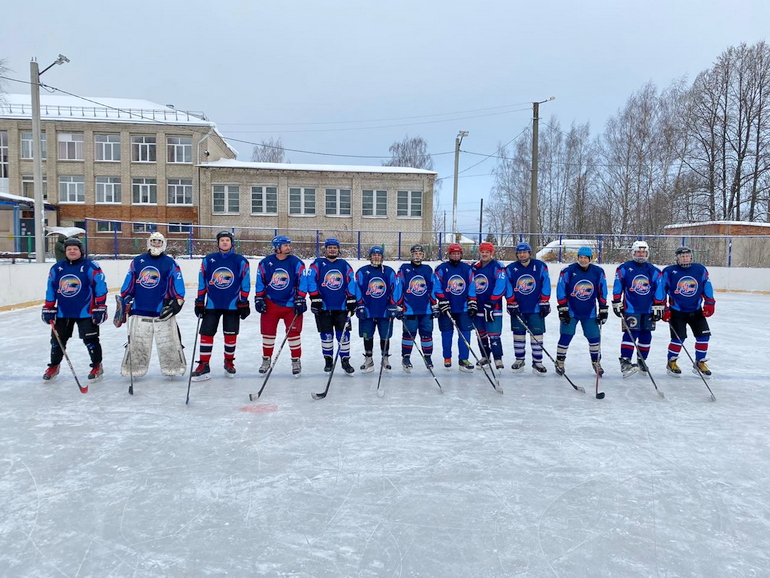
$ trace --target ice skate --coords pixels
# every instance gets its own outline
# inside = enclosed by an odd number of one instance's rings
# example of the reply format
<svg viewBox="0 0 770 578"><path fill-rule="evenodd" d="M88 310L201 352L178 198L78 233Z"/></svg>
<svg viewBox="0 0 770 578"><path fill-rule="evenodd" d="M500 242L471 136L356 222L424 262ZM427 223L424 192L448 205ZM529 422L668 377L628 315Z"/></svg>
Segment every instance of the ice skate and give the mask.
<svg viewBox="0 0 770 578"><path fill-rule="evenodd" d="M234 358L225 358L224 363L225 376L229 378L234 378L236 371L234 364Z"/></svg>
<svg viewBox="0 0 770 578"><path fill-rule="evenodd" d="M324 361L325 363L324 368L324 372L331 372L333 367L333 357L329 355L324 355Z"/></svg>
<svg viewBox="0 0 770 578"><path fill-rule="evenodd" d="M341 359L341 362L342 368L348 376L352 377L355 371L353 367L351 366L349 357L345 357Z"/></svg>
<svg viewBox="0 0 770 578"><path fill-rule="evenodd" d="M474 368L473 364L471 364L469 360L460 360L458 363L459 370L462 372L468 372L468 373L472 372Z"/></svg>
<svg viewBox="0 0 770 578"><path fill-rule="evenodd" d="M486 357L481 357L476 363L476 367L477 367L481 368L482 366L490 364L489 363L489 359Z"/></svg>
<svg viewBox="0 0 770 578"><path fill-rule="evenodd" d="M88 380L93 382L101 380L103 373L103 368L101 363L94 365L88 375Z"/></svg>
<svg viewBox="0 0 770 578"><path fill-rule="evenodd" d="M301 373L301 363L300 358L291 358L291 366L292 374L293 376L298 377Z"/></svg>
<svg viewBox="0 0 770 578"><path fill-rule="evenodd" d="M425 363L428 368L432 369L434 366L433 364L431 355L425 355Z"/></svg>
<svg viewBox="0 0 770 578"><path fill-rule="evenodd" d="M60 370L59 365L52 365L47 368L42 377L43 380L47 381L51 381L55 380L57 375L58 375Z"/></svg>
<svg viewBox="0 0 770 578"><path fill-rule="evenodd" d="M619 357L621 373L623 377L626 378L637 373L638 369L637 365L633 364L629 358Z"/></svg>
<svg viewBox="0 0 770 578"><path fill-rule="evenodd" d="M403 369L406 373L410 373L413 367L411 360L409 355L405 355L403 356L402 357L402 365Z"/></svg>
<svg viewBox="0 0 770 578"><path fill-rule="evenodd" d="M504 368L504 363L502 359L500 358L496 358L494 362L496 370L503 370Z"/></svg>
<svg viewBox="0 0 770 578"><path fill-rule="evenodd" d="M706 363L706 359L698 361L693 365L693 373L697 374L700 373L705 377L709 377L713 374Z"/></svg>
<svg viewBox="0 0 770 578"><path fill-rule="evenodd" d="M598 360L596 361L592 361L592 365L595 372L596 373L601 377L604 375L604 370L601 365L599 361Z"/></svg>
<svg viewBox="0 0 770 578"><path fill-rule="evenodd" d="M677 361L674 357L674 359L669 359L667 363L666 368L667 374L673 376L677 377L681 377L682 372L680 368L677 363Z"/></svg>
<svg viewBox="0 0 770 578"><path fill-rule="evenodd" d="M565 371L565 364L566 356L562 355L557 355L555 363L555 370L556 374L560 376L564 375Z"/></svg>
<svg viewBox="0 0 770 578"><path fill-rule="evenodd" d="M644 359L637 357L636 362L637 360L637 366L640 372L644 374L648 374L648 367Z"/></svg>
<svg viewBox="0 0 770 578"><path fill-rule="evenodd" d="M369 373L374 371L374 366L373 359L371 355L365 355L364 363L360 367L360 371L363 373Z"/></svg>
<svg viewBox="0 0 770 578"><path fill-rule="evenodd" d="M268 372L270 370L271 364L271 357L266 356L262 356L262 363L258 371L259 371L260 374L264 374Z"/></svg>
<svg viewBox="0 0 770 578"><path fill-rule="evenodd" d="M444 359L444 367L448 369L451 368L452 364L451 359Z"/></svg>
<svg viewBox="0 0 770 578"><path fill-rule="evenodd" d="M542 363L543 362L533 362L532 364L532 368L533 374L541 376L543 376L547 373L547 369L546 368Z"/></svg>
<svg viewBox="0 0 770 578"><path fill-rule="evenodd" d="M512 371L516 373L520 373L524 371L525 365L525 361L522 357L522 359L516 359L514 363L513 363L511 367Z"/></svg>
<svg viewBox="0 0 770 578"><path fill-rule="evenodd" d="M392 368L389 361L390 355L388 354L383 354L382 358L381 363L382 366L385 371L390 371Z"/></svg>
<svg viewBox="0 0 770 578"><path fill-rule="evenodd" d="M191 381L202 381L210 379L210 367L208 362L204 362L199 360L197 368L192 372L191 377Z"/></svg>

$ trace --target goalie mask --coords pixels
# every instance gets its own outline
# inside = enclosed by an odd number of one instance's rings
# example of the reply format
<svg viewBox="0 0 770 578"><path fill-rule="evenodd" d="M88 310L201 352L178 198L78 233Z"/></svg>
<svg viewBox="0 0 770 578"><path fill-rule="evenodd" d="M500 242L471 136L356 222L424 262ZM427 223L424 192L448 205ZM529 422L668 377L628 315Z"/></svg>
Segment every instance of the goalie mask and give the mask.
<svg viewBox="0 0 770 578"><path fill-rule="evenodd" d="M167 246L167 242L164 236L159 232L153 232L150 236L147 241L147 245L148 251L151 255L156 257L161 255L165 251Z"/></svg>

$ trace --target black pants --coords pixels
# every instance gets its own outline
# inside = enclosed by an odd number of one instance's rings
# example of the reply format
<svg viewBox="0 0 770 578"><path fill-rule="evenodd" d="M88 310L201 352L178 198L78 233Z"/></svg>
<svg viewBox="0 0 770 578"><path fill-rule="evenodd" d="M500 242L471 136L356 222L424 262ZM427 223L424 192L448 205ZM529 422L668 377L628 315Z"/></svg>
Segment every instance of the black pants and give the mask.
<svg viewBox="0 0 770 578"><path fill-rule="evenodd" d="M315 316L318 333L331 333L335 331L342 332L345 328L348 311L344 310L340 311L331 311L324 310Z"/></svg>
<svg viewBox="0 0 770 578"><path fill-rule="evenodd" d="M99 338L99 326L93 323L91 317L85 318L57 318L55 325L63 346L66 348L67 343L73 333L75 325L77 325L80 339L82 339L86 346L91 360L91 367L94 367L102 362L102 350ZM64 354L52 330L51 335L51 366L56 366L60 364Z"/></svg>
<svg viewBox="0 0 770 578"><path fill-rule="evenodd" d="M222 318L223 333L239 335L240 313L236 310L215 309L206 311L202 320L200 330L200 335L213 336L217 333L220 317Z"/></svg>
<svg viewBox="0 0 770 578"><path fill-rule="evenodd" d="M676 339L674 330L681 340L685 340L687 336L687 327L689 324L695 338L710 336L710 329L701 309L691 312L684 312L672 309L669 323L671 331L671 340Z"/></svg>

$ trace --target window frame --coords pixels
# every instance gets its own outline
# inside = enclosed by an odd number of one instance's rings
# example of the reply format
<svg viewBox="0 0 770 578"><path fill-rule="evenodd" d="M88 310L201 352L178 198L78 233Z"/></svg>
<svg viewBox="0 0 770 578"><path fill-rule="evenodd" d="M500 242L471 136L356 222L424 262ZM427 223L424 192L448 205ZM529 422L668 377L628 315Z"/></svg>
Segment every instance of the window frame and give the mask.
<svg viewBox="0 0 770 578"><path fill-rule="evenodd" d="M22 196L30 198L34 198L34 175L22 175ZM47 176L42 174L43 192L43 200L46 201L48 200L47 180ZM32 192L32 196L25 195L25 185L31 185Z"/></svg>
<svg viewBox="0 0 770 578"><path fill-rule="evenodd" d="M169 222L167 226L168 232L170 234L190 234L192 231L193 222Z"/></svg>
<svg viewBox="0 0 770 578"><path fill-rule="evenodd" d="M112 133L99 133L94 135L94 162L121 162L122 157L121 148L121 135ZM100 154L104 157L104 153L109 149L111 153L112 158L100 158ZM101 137L113 138L117 136L117 142L112 140L102 141L97 140ZM115 153L117 150L117 158L115 158Z"/></svg>
<svg viewBox="0 0 770 578"><path fill-rule="evenodd" d="M192 164L192 136L166 136L167 156L166 162L172 164ZM181 148L183 160L176 160L180 149ZM172 143L172 139L180 140L188 140L189 143L178 142Z"/></svg>
<svg viewBox="0 0 770 578"><path fill-rule="evenodd" d="M167 206L193 206L193 183L192 179L173 178L171 179L167 179ZM181 193L183 200L187 198L187 193L189 192L189 202L177 202L180 187L182 189L182 193ZM172 187L174 191L172 194ZM189 186L189 191L187 189Z"/></svg>
<svg viewBox="0 0 770 578"><path fill-rule="evenodd" d="M269 216L278 216L278 202L277 185L250 185L250 215ZM258 196L260 196L263 209L262 211L255 210L255 206ZM275 211L269 211L267 206L271 203L274 203ZM269 196L274 196L274 199L270 200ZM257 191L256 189L261 189L261 191Z"/></svg>
<svg viewBox="0 0 770 578"><path fill-rule="evenodd" d="M397 218L404 219L423 219L423 200L424 198L422 190L416 190L408 189L406 190L398 190L397 195ZM401 202L402 200L402 194L405 194L406 200L406 213L402 214ZM414 196L419 194L419 203L414 203ZM416 211L414 205L419 204L419 214L415 214Z"/></svg>
<svg viewBox="0 0 770 578"><path fill-rule="evenodd" d="M96 233L108 234L117 232L120 233L122 232L122 223L113 221L97 221L96 226Z"/></svg>
<svg viewBox="0 0 770 578"><path fill-rule="evenodd" d="M348 218L352 217L352 190L349 188L325 188L324 203L325 216L339 218ZM347 212L343 214L343 193L347 193ZM330 200L332 205L333 212L330 212ZM334 197L330 199L330 193Z"/></svg>
<svg viewBox="0 0 770 578"><path fill-rule="evenodd" d="M289 217L316 217L316 187L289 187ZM293 211L292 205L294 200L293 197L295 194L299 194L299 212ZM310 191L312 191L312 203L306 198L311 195ZM307 209L312 205L312 213Z"/></svg>
<svg viewBox="0 0 770 578"><path fill-rule="evenodd" d="M85 177L77 175L63 175L59 177L59 204L85 204ZM76 200L70 200L71 188L70 184L75 186L75 196ZM67 198L63 200L63 192L65 188ZM78 200L80 198L83 200Z"/></svg>
<svg viewBox="0 0 770 578"><path fill-rule="evenodd" d="M217 183L212 185L212 215L240 215L240 186L235 183ZM223 209L220 211L216 211L217 201L217 195L222 195L222 199ZM231 204L234 198L236 205L236 211L231 210ZM221 187L222 191L215 190Z"/></svg>
<svg viewBox="0 0 770 578"><path fill-rule="evenodd" d="M85 160L84 155L85 149L84 132L57 132L57 153L58 161L67 162L82 162ZM67 154L67 158L62 157L63 149ZM74 154L74 158L69 158L70 151ZM62 138L64 137L70 137L68 141ZM81 139L74 138L79 136ZM64 144L64 149L61 148Z"/></svg>
<svg viewBox="0 0 770 578"><path fill-rule="evenodd" d="M157 162L157 136L146 134L144 135L131 135L131 163L150 164ZM142 158L146 155L147 159Z"/></svg>
<svg viewBox="0 0 770 578"><path fill-rule="evenodd" d="M133 177L131 183L132 187L131 202L132 205L143 206L157 206L157 179L146 177ZM135 194L136 192L135 187L139 187L139 198L142 198L144 187L148 187L147 196L149 200L147 202L139 201L140 202L135 201ZM153 200L153 191L154 193L154 203Z"/></svg>
<svg viewBox="0 0 770 578"><path fill-rule="evenodd" d="M156 226L152 224L148 223L140 222L133 222L132 225L132 233L137 234L142 234L151 233L156 230Z"/></svg>
<svg viewBox="0 0 770 578"><path fill-rule="evenodd" d="M367 218L388 218L388 190L384 189L373 189L362 189L362 217ZM367 193L371 193L371 198L370 202L371 206L371 214L366 214ZM384 213L380 214L379 212L380 197L384 197ZM383 193L381 195L377 193Z"/></svg>
<svg viewBox="0 0 770 578"><path fill-rule="evenodd" d="M122 183L120 177L104 176L97 176L95 179L95 204L118 205L122 204ZM102 192L102 197L107 198L107 189L111 189L111 196L113 200L109 201L105 200L100 200L100 186L104 188ZM100 179L107 180L100 182Z"/></svg>
<svg viewBox="0 0 770 578"><path fill-rule="evenodd" d="M33 149L34 140L33 137L33 131L20 131L20 141L21 145L20 156L20 160L34 160ZM47 140L46 131L41 131L41 161L47 161ZM25 135L30 135L27 139ZM28 152L28 156L24 155Z"/></svg>
<svg viewBox="0 0 770 578"><path fill-rule="evenodd" d="M4 130L0 130L0 179L8 179L10 170L10 161L9 157L10 153L8 131Z"/></svg>

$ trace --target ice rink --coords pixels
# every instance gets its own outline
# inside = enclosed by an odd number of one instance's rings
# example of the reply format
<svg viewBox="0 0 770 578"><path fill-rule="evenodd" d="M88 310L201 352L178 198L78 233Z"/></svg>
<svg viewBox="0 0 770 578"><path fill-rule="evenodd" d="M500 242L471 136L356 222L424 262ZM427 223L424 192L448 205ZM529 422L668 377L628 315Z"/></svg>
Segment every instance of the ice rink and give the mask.
<svg viewBox="0 0 770 578"><path fill-rule="evenodd" d="M384 398L375 395L377 374L335 375L327 399L310 398L325 387L319 341L311 315L305 315L303 373L297 380L290 375L287 347L259 403L247 400L261 386L259 322L255 313L244 322L236 354L237 378L223 377L221 332L215 342L211 381L192 384L190 405L184 405L188 377L165 379L153 358L148 376L136 380L133 398L118 370L127 333L109 323L102 326L105 378L80 395L66 363L53 384L40 380L48 359L49 336L38 307L0 313L1 351L0 402L0 577L154 577L185 576L366 577L770 577L770 393L767 389L770 295L718 292L709 354L715 403L683 354L683 378L668 377L664 370L668 328L661 323L652 341L651 371L666 399L660 399L644 374L622 380L618 367L620 323L612 314L604 332L605 400L597 400L585 341L579 331L567 357L567 374L588 393L576 393L547 359L548 376L511 373L511 331L504 331L506 369L500 378L505 394L497 395L482 374L436 368L443 396L416 354L411 375L401 372L398 339L394 340L394 370L383 377ZM196 321L189 302L179 317L189 365ZM74 338L68 348L80 379L85 380L89 362L83 343ZM554 312L547 320L546 348L555 356L559 320ZM362 362L362 342L356 336L351 350L355 368ZM439 331L435 359L441 358Z"/></svg>

